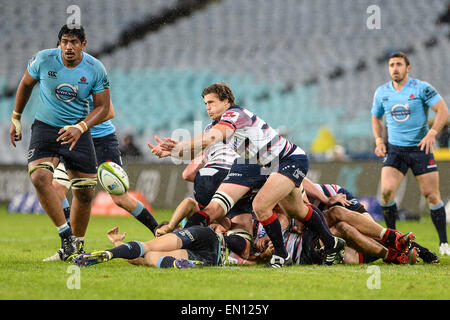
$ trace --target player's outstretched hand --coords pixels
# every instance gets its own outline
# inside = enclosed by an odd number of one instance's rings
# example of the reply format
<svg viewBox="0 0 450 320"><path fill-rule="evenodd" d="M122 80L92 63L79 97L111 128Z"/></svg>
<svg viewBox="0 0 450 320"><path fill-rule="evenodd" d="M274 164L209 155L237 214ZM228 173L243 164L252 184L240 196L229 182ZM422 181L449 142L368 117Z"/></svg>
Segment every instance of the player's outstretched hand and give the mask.
<svg viewBox="0 0 450 320"><path fill-rule="evenodd" d="M436 139L435 135L428 133L419 143L417 146L421 148L420 149L421 151L425 150L425 153L428 154L433 152L433 151L436 147Z"/></svg>
<svg viewBox="0 0 450 320"><path fill-rule="evenodd" d="M125 232L122 234L119 233L119 228L117 227L113 227L115 228L110 229L107 233L108 238L114 245L121 244L125 238L126 234L126 232Z"/></svg>
<svg viewBox="0 0 450 320"><path fill-rule="evenodd" d="M160 158L170 156L173 149L177 143L176 141L168 138L163 139L166 141L162 141L158 136L154 136L155 140L157 141L158 145L153 145L149 143L147 143L148 146L151 150L151 152Z"/></svg>

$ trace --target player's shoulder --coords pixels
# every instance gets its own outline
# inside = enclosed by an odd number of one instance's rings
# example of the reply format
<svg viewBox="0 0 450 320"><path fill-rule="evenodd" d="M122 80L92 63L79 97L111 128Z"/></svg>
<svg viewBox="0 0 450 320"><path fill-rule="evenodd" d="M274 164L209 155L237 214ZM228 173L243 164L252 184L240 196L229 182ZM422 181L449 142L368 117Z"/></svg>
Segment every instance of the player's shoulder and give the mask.
<svg viewBox="0 0 450 320"><path fill-rule="evenodd" d="M103 64L100 60L86 52L83 51L84 58L87 66L92 68L94 70L103 70L105 69Z"/></svg>
<svg viewBox="0 0 450 320"><path fill-rule="evenodd" d="M57 59L60 53L60 49L56 48L51 48L53 49L45 49L40 51L35 54L30 61L31 62L35 61L44 62Z"/></svg>
<svg viewBox="0 0 450 320"><path fill-rule="evenodd" d="M375 91L375 95L382 94L380 93L385 93L391 90L391 81L387 81L389 82L384 83L378 87Z"/></svg>
<svg viewBox="0 0 450 320"><path fill-rule="evenodd" d="M433 86L432 85L426 81L421 80L413 78L410 78L410 79L409 83L411 87L421 89L425 88L429 88Z"/></svg>

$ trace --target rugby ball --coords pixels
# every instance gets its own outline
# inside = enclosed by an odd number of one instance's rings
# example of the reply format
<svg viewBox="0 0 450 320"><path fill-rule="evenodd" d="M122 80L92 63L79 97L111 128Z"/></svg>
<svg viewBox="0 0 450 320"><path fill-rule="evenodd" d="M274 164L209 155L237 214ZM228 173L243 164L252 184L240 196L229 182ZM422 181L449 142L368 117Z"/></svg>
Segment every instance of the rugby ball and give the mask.
<svg viewBox="0 0 450 320"><path fill-rule="evenodd" d="M128 176L124 169L119 165L113 162L105 162L99 165L97 175L100 183L104 190L113 195L121 195L127 192L129 187L129 181Z"/></svg>

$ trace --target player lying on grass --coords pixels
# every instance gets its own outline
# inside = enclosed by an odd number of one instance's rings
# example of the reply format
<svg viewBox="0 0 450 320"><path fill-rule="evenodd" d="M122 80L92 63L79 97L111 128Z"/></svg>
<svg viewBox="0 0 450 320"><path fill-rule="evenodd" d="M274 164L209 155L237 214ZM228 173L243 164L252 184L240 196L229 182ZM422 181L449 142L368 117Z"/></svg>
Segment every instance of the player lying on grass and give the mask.
<svg viewBox="0 0 450 320"><path fill-rule="evenodd" d="M226 250L228 246L233 246L229 236L216 233L212 228L204 226L193 226L183 229L179 229L145 242L133 241L124 243L125 233L120 234L118 226L108 231L108 237L115 247L108 250L82 254L74 258L75 265L80 266L88 266L109 261L116 258L120 258L128 260L131 264L165 268L193 268L203 266L223 266L226 261ZM239 236L239 234L234 234L234 236Z"/></svg>
<svg viewBox="0 0 450 320"><path fill-rule="evenodd" d="M308 199L314 204L322 208L328 225L332 227L341 222L345 222L350 226L357 229L360 233L381 243L385 246L400 246L396 242L401 241L411 243L411 248L415 248L419 257L426 263L439 263L439 259L436 254L428 249L423 247L414 241L415 235L411 232L403 234L393 229L385 228L376 222L361 203L353 196L351 192L338 185L330 184L315 184L310 180L305 178L303 183ZM338 194L345 195L350 204L342 206L342 203L337 203L330 207L328 198L337 196ZM352 232L352 230L345 226L341 226L340 232ZM370 243L367 243L370 249Z"/></svg>
<svg viewBox="0 0 450 320"><path fill-rule="evenodd" d="M402 264L414 264L418 261L415 249L409 250L407 255L404 250L408 245L408 243L399 243L395 246L387 247L376 241L360 233L357 229L345 222L339 222L331 228L332 233L346 240L348 246L342 254L343 263L351 264L360 263L369 263L381 259L387 263ZM307 228L298 220L290 219L283 213L277 210L279 219L283 228L283 236L287 251L292 254L294 263L303 265L316 264L323 264L323 256L320 251L321 244L318 235ZM244 264L253 264L264 263L272 254L273 248L269 238L259 233L256 237L251 256L247 259L233 255L228 259L235 258L235 263ZM428 252L428 258L431 260L437 257L434 253ZM403 249L403 252L398 251Z"/></svg>

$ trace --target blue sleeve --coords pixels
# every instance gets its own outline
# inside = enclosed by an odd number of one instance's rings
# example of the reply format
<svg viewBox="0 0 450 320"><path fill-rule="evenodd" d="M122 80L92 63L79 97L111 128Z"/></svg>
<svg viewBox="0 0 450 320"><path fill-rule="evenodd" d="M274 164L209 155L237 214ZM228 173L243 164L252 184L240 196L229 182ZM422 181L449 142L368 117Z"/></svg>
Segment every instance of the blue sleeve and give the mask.
<svg viewBox="0 0 450 320"><path fill-rule="evenodd" d="M421 84L420 96L422 100L427 106L431 108L432 107L442 98L435 88L430 85L429 83L422 81Z"/></svg>
<svg viewBox="0 0 450 320"><path fill-rule="evenodd" d="M30 59L28 63L27 70L31 77L32 77L36 80L40 80L40 65L42 62L42 54L43 53L39 52L37 54Z"/></svg>
<svg viewBox="0 0 450 320"><path fill-rule="evenodd" d="M380 88L378 88L375 93L374 95L373 104L371 111L372 114L378 118L379 118L383 117L384 113L384 109L381 102L379 95L379 92Z"/></svg>
<svg viewBox="0 0 450 320"><path fill-rule="evenodd" d="M102 63L99 60L96 66L97 80L95 84L93 86L92 90L91 90L93 94L97 94L104 91L105 90L110 88L110 84L108 75L107 74L106 70Z"/></svg>

